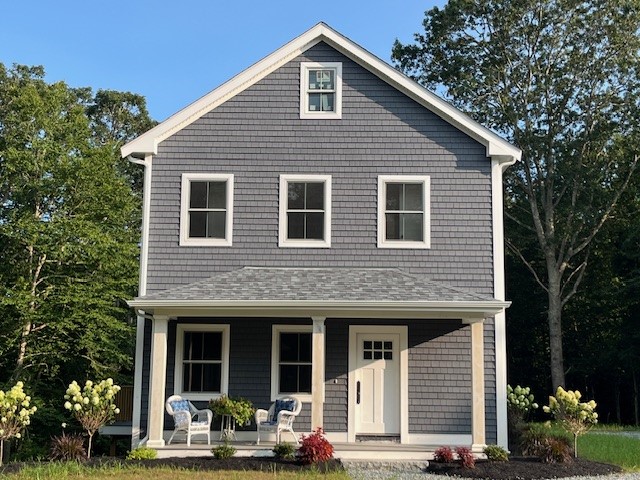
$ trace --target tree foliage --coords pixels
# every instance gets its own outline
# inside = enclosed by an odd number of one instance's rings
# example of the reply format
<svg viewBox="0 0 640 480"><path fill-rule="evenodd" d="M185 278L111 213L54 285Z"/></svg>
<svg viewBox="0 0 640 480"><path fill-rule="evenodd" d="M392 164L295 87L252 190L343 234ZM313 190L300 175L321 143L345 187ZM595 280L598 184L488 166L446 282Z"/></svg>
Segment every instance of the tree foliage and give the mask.
<svg viewBox="0 0 640 480"><path fill-rule="evenodd" d="M134 296L137 279L141 210L139 179L119 153L120 145L151 126L143 97L127 93L71 88L63 82L47 83L43 67L9 66L0 65L0 382L13 378L26 380L41 399L44 409L57 408L51 398L73 378L114 375L125 380L132 366L134 330L125 300ZM46 413L45 418L60 418L58 414Z"/></svg>
<svg viewBox="0 0 640 480"><path fill-rule="evenodd" d="M523 150L523 159L507 171L506 238L509 249L527 268L546 295L550 359L553 388L565 383L561 313L584 279L595 238L614 213L636 167L640 88L639 67L640 35L640 3L636 0L544 0L537 2L518 0L450 0L443 9L434 8L426 13L423 34L416 34L414 44L404 45L398 42L394 45L393 57L399 68L425 85L442 92L454 103L479 121L506 136Z"/></svg>

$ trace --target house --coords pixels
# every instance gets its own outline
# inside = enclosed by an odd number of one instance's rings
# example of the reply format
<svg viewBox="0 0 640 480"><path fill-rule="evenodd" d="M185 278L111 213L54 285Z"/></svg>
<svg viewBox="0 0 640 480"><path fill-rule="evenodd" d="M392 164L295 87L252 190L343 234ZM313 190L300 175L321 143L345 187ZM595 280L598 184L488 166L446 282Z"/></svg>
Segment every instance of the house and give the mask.
<svg viewBox="0 0 640 480"><path fill-rule="evenodd" d="M138 315L134 409L134 442L143 441L150 447L162 447L172 426L164 411L164 401L174 393L200 403L223 394L245 397L263 409L282 393L295 393L304 403L295 428L304 433L322 425L332 442L353 442L384 438L408 445L507 445L505 319L502 200L502 171L520 158L522 152L325 24L320 23L122 148L122 155L144 167L144 204L139 296L129 302ZM254 440L255 430L238 433Z"/></svg>

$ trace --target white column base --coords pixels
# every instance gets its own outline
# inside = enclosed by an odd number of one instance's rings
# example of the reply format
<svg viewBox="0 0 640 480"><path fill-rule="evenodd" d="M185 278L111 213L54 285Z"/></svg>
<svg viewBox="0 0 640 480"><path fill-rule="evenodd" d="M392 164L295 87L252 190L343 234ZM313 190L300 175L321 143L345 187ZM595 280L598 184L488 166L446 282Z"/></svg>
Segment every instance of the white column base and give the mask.
<svg viewBox="0 0 640 480"><path fill-rule="evenodd" d="M162 438L161 440L149 440L146 442L146 446L150 448L160 448L165 446L165 442Z"/></svg>

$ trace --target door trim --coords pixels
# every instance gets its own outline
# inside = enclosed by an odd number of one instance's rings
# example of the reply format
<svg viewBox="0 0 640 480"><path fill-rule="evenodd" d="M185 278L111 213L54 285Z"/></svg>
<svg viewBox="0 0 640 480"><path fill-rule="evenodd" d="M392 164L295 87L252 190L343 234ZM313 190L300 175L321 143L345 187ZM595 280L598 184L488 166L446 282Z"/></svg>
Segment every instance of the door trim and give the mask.
<svg viewBox="0 0 640 480"><path fill-rule="evenodd" d="M356 442L355 403L355 389L356 391L355 371L357 363L357 335L370 333L379 334L398 334L400 338L399 352L400 364L400 442L404 444L409 442L408 424L408 326L373 325L349 325L349 332L348 392L348 442Z"/></svg>

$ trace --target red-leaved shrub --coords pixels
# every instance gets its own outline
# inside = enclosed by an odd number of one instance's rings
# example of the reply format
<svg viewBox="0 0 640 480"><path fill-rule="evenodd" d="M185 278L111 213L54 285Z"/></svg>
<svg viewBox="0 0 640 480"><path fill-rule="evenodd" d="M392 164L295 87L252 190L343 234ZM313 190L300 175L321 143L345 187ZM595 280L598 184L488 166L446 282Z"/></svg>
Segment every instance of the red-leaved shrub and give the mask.
<svg viewBox="0 0 640 480"><path fill-rule="evenodd" d="M451 448L447 446L442 446L435 450L434 455L434 461L439 462L450 463L454 461L454 454Z"/></svg>
<svg viewBox="0 0 640 480"><path fill-rule="evenodd" d="M324 437L324 433L323 428L319 427L308 436L304 435L302 437L302 442L297 454L301 462L305 464L317 464L315 463L326 461L333 458L334 449L330 442Z"/></svg>
<svg viewBox="0 0 640 480"><path fill-rule="evenodd" d="M461 446L456 447L455 451L463 468L468 468L470 469L475 468L475 459L472 453L470 448Z"/></svg>

